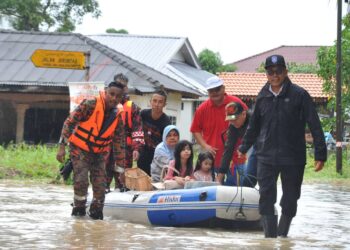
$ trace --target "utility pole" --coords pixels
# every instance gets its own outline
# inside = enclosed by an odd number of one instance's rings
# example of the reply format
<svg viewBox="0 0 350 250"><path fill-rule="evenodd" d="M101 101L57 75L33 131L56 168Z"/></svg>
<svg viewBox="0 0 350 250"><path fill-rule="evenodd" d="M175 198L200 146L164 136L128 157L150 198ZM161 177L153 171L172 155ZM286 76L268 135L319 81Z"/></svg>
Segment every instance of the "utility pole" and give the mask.
<svg viewBox="0 0 350 250"><path fill-rule="evenodd" d="M342 113L341 96L342 78L341 74L342 64L342 52L341 54L342 49L341 45L342 33L342 0L337 1L338 8L337 17L337 52L336 75L336 171L342 175L342 117Z"/></svg>
<svg viewBox="0 0 350 250"><path fill-rule="evenodd" d="M91 55L90 51L86 51L85 53L84 51L85 58L86 56L85 63L85 80L87 83L90 79L90 67Z"/></svg>

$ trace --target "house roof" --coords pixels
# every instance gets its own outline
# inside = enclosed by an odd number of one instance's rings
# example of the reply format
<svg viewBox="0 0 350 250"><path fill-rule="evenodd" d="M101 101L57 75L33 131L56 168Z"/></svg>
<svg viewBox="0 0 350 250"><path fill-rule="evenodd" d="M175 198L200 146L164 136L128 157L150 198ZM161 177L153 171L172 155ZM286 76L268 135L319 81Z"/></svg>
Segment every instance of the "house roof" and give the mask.
<svg viewBox="0 0 350 250"><path fill-rule="evenodd" d="M252 73L230 72L224 72L219 74L219 78L223 79L226 91L228 94L237 96L244 99L255 99L257 95L266 82L267 81L265 73ZM323 86L323 82L321 78L314 74L295 74L289 73L288 75L292 82L302 87L307 90L313 99L319 102L327 102L327 95L322 92Z"/></svg>
<svg viewBox="0 0 350 250"><path fill-rule="evenodd" d="M317 58L317 50L322 46L288 46L282 45L282 46L260 53L240 60L232 63L237 67L236 72L256 72L260 65L265 62L265 59L269 56L275 54L279 54L284 56L287 63L293 62L297 63L308 64L316 64Z"/></svg>
<svg viewBox="0 0 350 250"><path fill-rule="evenodd" d="M188 39L181 37L150 36L122 34L103 34L99 35L91 35L87 37L97 41L116 51L120 52L139 62L149 66L180 82L186 86L202 93L203 95L208 93L203 85L207 79L214 75L201 69L201 68L196 55Z"/></svg>
<svg viewBox="0 0 350 250"><path fill-rule="evenodd" d="M179 37L152 36L121 34L101 34L99 35L89 35L88 37L132 58L149 66L155 69L161 69L164 65L172 60L179 50L183 50L184 51L183 55L187 55L194 52L192 48L186 45L187 38ZM197 58L188 56L188 57L184 59L188 64L196 68L200 68Z"/></svg>
<svg viewBox="0 0 350 250"><path fill-rule="evenodd" d="M147 89L150 91L159 84L163 84L166 89L174 91L180 92L185 96L200 96L201 93L192 88L186 86L182 83L155 69L131 58L100 43L80 34L70 33L34 32L0 30L0 84L5 85L19 85L36 86L41 85L67 86L67 82L75 82L84 81L85 71L79 70L48 68L36 68L31 61L30 58L34 51L38 49L73 51L90 51L91 55L90 62L90 81L94 81L107 83L111 81L116 72L120 72L128 75L131 87L142 90Z"/></svg>

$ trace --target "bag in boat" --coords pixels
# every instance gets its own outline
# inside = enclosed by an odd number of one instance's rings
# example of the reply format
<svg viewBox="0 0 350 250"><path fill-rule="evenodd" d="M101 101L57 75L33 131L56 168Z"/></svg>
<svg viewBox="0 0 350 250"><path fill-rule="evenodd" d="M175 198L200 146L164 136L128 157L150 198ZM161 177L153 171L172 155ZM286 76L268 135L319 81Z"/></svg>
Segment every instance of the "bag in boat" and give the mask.
<svg viewBox="0 0 350 250"><path fill-rule="evenodd" d="M135 167L137 168L129 168L125 169L125 184L127 188L131 190L142 191L149 191L153 190L153 188L151 184L151 180L149 176L144 171L139 168Z"/></svg>
<svg viewBox="0 0 350 250"><path fill-rule="evenodd" d="M184 187L184 186L178 183L174 180L165 180L164 182L165 190L181 189L185 188Z"/></svg>

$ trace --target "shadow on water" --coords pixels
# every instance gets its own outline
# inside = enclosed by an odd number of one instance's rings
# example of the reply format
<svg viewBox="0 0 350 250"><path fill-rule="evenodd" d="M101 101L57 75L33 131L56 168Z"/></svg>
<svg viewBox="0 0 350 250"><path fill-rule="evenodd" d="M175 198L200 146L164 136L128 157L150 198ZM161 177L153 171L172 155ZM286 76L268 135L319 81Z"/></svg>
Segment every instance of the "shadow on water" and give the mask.
<svg viewBox="0 0 350 250"><path fill-rule="evenodd" d="M158 227L129 223L125 221L116 220L106 217L104 221L93 221L87 217L79 219L70 216L71 209L72 193L71 187L48 185L21 184L1 181L0 186L0 248L9 249L50 249L54 248L67 249L94 249L98 248L119 249L130 248L134 249L175 248L198 249L214 249L218 248L241 249L343 249L350 248L350 225L348 221L350 217L350 187L338 186L327 184L304 185L297 216L293 221L289 239L264 239L262 231L233 230L219 229Z"/></svg>

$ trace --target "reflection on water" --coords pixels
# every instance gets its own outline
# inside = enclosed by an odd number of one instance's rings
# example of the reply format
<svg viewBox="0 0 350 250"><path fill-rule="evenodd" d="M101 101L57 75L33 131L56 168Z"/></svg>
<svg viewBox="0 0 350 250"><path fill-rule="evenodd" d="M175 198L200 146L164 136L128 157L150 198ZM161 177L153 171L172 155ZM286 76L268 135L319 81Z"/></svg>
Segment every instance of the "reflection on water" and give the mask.
<svg viewBox="0 0 350 250"><path fill-rule="evenodd" d="M298 215L293 221L290 231L290 237L286 239L264 239L262 231L233 231L218 229L156 227L129 223L125 221L116 220L106 217L104 221L93 221L88 218L78 219L70 216L71 209L70 204L72 200L72 188L52 185L43 185L19 184L8 182L0 182L0 248L9 249L48 249L52 248L69 249L91 249L100 248L117 249L121 248L144 249L164 248L173 249L177 248L196 249L215 249L221 247L227 248L254 249L305 249L309 248L320 249L350 249L350 225L349 221L350 215L350 187L315 184L303 186L302 198L299 202Z"/></svg>

